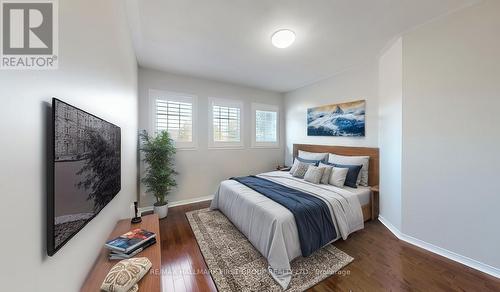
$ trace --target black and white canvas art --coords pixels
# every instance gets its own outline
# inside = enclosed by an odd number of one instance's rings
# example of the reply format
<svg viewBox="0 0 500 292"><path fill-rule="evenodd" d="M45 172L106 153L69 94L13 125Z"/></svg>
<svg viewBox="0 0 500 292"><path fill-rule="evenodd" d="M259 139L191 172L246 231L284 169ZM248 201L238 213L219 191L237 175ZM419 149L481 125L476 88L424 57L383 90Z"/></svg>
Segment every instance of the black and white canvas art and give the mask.
<svg viewBox="0 0 500 292"><path fill-rule="evenodd" d="M61 101L54 99L54 207L53 243L56 250L77 232L103 208L119 191L121 187L121 132L119 127Z"/></svg>
<svg viewBox="0 0 500 292"><path fill-rule="evenodd" d="M335 136L358 137L365 137L365 100L344 103L323 106L308 109L307 122L307 132L308 136Z"/></svg>

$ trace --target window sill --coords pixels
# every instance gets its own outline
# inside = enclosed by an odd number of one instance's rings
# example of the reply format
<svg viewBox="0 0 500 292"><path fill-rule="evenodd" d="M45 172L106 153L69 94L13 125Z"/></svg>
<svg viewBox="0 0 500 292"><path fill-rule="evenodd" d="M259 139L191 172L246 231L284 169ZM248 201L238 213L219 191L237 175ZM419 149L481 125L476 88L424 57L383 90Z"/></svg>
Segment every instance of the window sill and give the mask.
<svg viewBox="0 0 500 292"><path fill-rule="evenodd" d="M210 146L209 145L208 150L243 150L246 148L243 146Z"/></svg>
<svg viewBox="0 0 500 292"><path fill-rule="evenodd" d="M198 150L198 147L194 146L195 147L186 147L176 148L176 151L194 151Z"/></svg>
<svg viewBox="0 0 500 292"><path fill-rule="evenodd" d="M262 145L263 144L259 145L252 145L251 148L254 149L281 149L281 146L278 144Z"/></svg>

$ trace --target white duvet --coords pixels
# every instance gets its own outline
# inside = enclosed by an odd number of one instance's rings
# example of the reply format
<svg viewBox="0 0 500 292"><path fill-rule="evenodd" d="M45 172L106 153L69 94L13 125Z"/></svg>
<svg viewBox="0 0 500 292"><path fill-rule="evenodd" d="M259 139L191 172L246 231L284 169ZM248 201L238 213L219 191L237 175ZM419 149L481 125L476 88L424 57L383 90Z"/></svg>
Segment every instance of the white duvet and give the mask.
<svg viewBox="0 0 500 292"><path fill-rule="evenodd" d="M295 258L301 256L301 251L297 228L293 214L288 209L259 193L233 180L222 181L211 203L211 210L217 209L227 216L232 223L242 232L259 252L267 259L271 275L285 290L288 286L291 278L290 262ZM351 233L364 228L361 206L356 195L346 190L335 188L335 190L327 185L313 184L291 176L288 172L276 171L258 175L258 176L318 197L324 200L330 209L338 236L334 241L341 237L345 240Z"/></svg>

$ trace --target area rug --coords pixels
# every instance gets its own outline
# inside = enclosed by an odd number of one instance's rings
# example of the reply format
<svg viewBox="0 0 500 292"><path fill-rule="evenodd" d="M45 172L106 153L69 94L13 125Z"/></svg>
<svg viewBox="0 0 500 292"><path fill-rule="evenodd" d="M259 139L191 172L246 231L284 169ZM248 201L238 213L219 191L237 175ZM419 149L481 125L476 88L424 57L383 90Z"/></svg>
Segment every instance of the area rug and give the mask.
<svg viewBox="0 0 500 292"><path fill-rule="evenodd" d="M273 279L268 272L266 259L253 246L247 239L221 212L203 209L185 213L195 235L197 242L204 257L210 273L217 287L220 292L233 291L284 291ZM336 273L354 259L334 246L330 245L325 247L306 258L300 257L294 260L291 264L293 274L291 282L286 291L303 291L315 285L327 277Z"/></svg>

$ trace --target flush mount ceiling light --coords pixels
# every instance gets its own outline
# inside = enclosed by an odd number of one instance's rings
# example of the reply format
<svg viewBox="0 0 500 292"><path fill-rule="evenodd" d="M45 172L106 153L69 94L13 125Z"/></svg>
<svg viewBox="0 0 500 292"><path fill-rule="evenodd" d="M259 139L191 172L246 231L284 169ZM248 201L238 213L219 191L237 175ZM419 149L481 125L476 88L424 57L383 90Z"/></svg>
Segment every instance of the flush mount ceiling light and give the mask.
<svg viewBox="0 0 500 292"><path fill-rule="evenodd" d="M273 34L271 38L272 42L273 45L278 48L286 48L290 46L295 40L295 34L293 31L286 29L282 29L277 31Z"/></svg>

